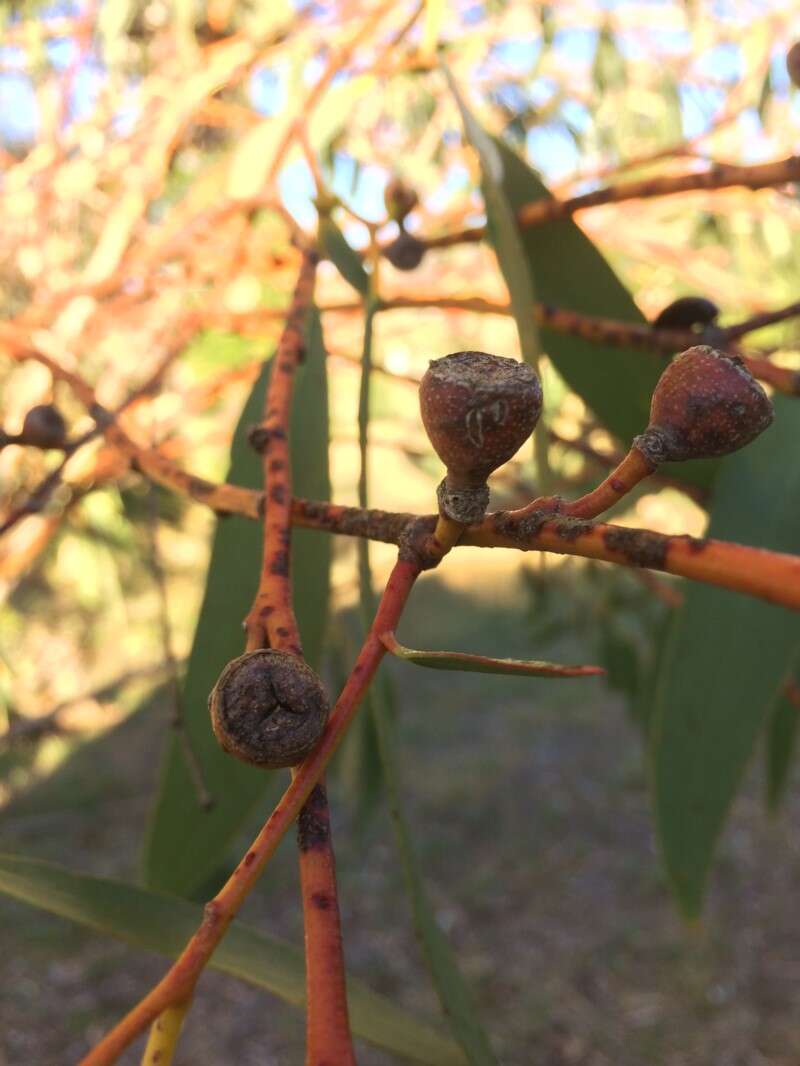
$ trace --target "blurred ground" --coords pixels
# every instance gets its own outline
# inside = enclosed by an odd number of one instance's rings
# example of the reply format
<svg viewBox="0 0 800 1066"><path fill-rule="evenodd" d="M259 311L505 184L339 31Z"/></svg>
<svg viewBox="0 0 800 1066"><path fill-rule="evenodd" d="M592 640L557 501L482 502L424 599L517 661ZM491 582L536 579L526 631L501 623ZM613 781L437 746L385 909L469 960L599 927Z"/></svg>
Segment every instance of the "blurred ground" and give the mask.
<svg viewBox="0 0 800 1066"><path fill-rule="evenodd" d="M800 1027L796 1013L800 950L795 891L800 880L800 844L791 830L800 811L795 795L779 826L766 823L754 773L726 834L703 929L687 933L675 915L656 866L638 736L618 699L595 680L562 683L428 672L399 666L393 670L401 703L405 795L438 917L458 953L501 1062L513 1066L706 1066L789 1066L800 1061ZM4 947L0 965L3 1066L70 1064L163 970L164 962L3 899L0 903ZM97 772L68 767L16 805L5 822L3 847L107 875L133 877L164 718L154 707L119 727L126 732L90 763ZM352 834L347 800L334 780L332 794L348 964L351 971L411 1009L434 1016L437 1007L411 931L388 821L381 812L362 840ZM576 661L588 652L565 641L532 650L516 565L460 589L428 576L417 590L400 633L420 646L455 647ZM205 976L176 1060L198 1066L288 1064L302 1061L303 1031L300 1015L260 992L223 976ZM293 848L286 845L244 914L247 921L301 942ZM361 1066L389 1063L388 1055L361 1047Z"/></svg>

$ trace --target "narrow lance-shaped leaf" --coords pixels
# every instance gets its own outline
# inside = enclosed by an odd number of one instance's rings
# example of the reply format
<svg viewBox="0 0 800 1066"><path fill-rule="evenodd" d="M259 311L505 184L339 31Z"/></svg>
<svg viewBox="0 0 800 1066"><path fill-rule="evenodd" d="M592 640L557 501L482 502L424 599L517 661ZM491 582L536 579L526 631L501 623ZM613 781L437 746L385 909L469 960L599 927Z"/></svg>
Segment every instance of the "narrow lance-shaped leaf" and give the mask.
<svg viewBox="0 0 800 1066"><path fill-rule="evenodd" d="M683 605L677 610L661 666L652 726L652 751L656 824L666 869L677 900L688 917L696 917L700 912L714 848L765 719L774 705L800 648L800 614L710 586L688 583ZM800 546L800 455L796 446L800 433L800 406L792 399L776 396L774 425L751 445L725 460L714 492L709 536L780 551L797 551Z"/></svg>
<svg viewBox="0 0 800 1066"><path fill-rule="evenodd" d="M363 296L366 296L369 288L369 276L365 270L360 257L348 242L338 227L328 215L320 219L319 228L319 238L322 250L327 258L331 260L345 280Z"/></svg>
<svg viewBox="0 0 800 1066"><path fill-rule="evenodd" d="M159 791L154 808L143 860L147 885L179 894L189 894L205 883L220 865L233 838L257 802L282 789L285 775L255 769L221 751L210 730L207 697L225 663L243 652L242 623L256 590L263 541L260 524L232 515L219 523L214 539L205 592L183 688L186 727L215 806L209 811L200 810L179 744L169 738ZM305 361L297 373L290 437L295 492L313 498L329 499L327 390L324 349L317 311L309 315ZM292 578L295 606L306 656L313 665L319 661L327 615L331 540L309 531L295 530L292 536ZM253 388L233 440L230 481L259 489L262 476L260 459L246 441L247 430L260 419L270 369L267 365Z"/></svg>
<svg viewBox="0 0 800 1066"><path fill-rule="evenodd" d="M346 756L342 760L343 773L355 806L354 824L357 831L362 831L369 825L384 791L383 771L379 755L373 711L373 695L376 685L388 685L388 679L381 675L374 681L365 694L363 709L348 732ZM358 431L360 463L358 482L358 502L361 507L368 506L368 486L370 399L374 321L378 303L370 290L364 302L364 323L358 407ZM357 637L356 649L362 644L376 607L373 591L370 567L370 545L367 539L359 539L357 546L357 552L360 598L359 615L356 621ZM345 654L350 643L343 623L340 631Z"/></svg>
<svg viewBox="0 0 800 1066"><path fill-rule="evenodd" d="M19 901L143 948L173 957L178 955L203 918L202 906L119 881L82 875L51 863L6 854L0 856L0 891ZM355 1035L409 1060L436 1066L463 1066L467 1062L455 1042L433 1026L404 1011L351 976L347 982L350 1019ZM301 949L235 920L208 965L271 992L293 1006L302 1007L305 1002L304 957Z"/></svg>
<svg viewBox="0 0 800 1066"><path fill-rule="evenodd" d="M542 347L538 326L532 312L536 297L533 280L514 213L503 186L503 161L496 142L482 128L469 111L450 72L445 68L449 84L459 107L468 139L478 153L481 162L483 195L486 207L488 228L509 293L523 360L539 371ZM534 436L535 450L541 493L549 492L550 474L547 446L547 425L542 420Z"/></svg>
<svg viewBox="0 0 800 1066"><path fill-rule="evenodd" d="M665 364L661 356L605 343L596 343L544 327L540 331L542 347L566 382L583 399L605 426L626 446L648 423L651 396ZM553 220L520 230L520 239L538 301L577 313L642 324L646 321L629 292L596 247L571 218ZM492 137L502 166L501 186L507 203L515 215L523 205L551 195L534 171L499 139ZM690 483L706 487L711 484L718 464L712 461L665 465L664 472Z"/></svg>
<svg viewBox="0 0 800 1066"><path fill-rule="evenodd" d="M497 1066L488 1038L480 1022L471 993L459 970L453 951L438 924L428 897L413 842L412 832L403 812L393 732L393 721L382 690L378 685L372 688L372 704L386 791L406 888L417 933L438 995L454 1036L462 1047L470 1066Z"/></svg>
<svg viewBox="0 0 800 1066"><path fill-rule="evenodd" d="M418 666L441 670L508 675L519 675L535 677L568 678L604 675L606 671L602 667L591 665L563 665L543 661L506 659L457 652L439 651L422 651L406 647L399 643L393 633L386 633L381 636L382 642L394 656Z"/></svg>

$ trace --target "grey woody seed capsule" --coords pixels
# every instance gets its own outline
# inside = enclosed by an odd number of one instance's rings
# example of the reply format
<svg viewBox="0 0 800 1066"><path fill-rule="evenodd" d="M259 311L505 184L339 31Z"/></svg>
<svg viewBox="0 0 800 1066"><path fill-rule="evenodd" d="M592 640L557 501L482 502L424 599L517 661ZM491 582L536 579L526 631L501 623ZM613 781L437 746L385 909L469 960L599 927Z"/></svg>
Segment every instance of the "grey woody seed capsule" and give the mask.
<svg viewBox="0 0 800 1066"><path fill-rule="evenodd" d="M277 768L297 765L313 750L323 733L329 712L329 702L319 677L303 660L290 653L273 649L260 649L243 654L226 665L209 697L209 707L213 731L222 748L239 759L263 768Z"/></svg>

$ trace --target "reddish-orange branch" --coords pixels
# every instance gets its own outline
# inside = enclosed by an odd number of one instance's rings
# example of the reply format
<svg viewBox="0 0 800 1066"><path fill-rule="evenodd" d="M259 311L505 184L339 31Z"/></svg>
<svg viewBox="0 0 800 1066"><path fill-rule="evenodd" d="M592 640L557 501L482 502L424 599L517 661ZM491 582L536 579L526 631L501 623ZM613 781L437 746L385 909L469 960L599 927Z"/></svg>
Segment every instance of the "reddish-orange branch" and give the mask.
<svg viewBox="0 0 800 1066"><path fill-rule="evenodd" d="M659 570L755 596L773 603L800 610L800 557L717 540L665 535L649 531L587 521L539 512L518 521L511 512L497 512L465 532L460 543L488 547L510 547L522 550L541 550L602 560L623 565Z"/></svg>
<svg viewBox="0 0 800 1066"><path fill-rule="evenodd" d="M593 343L632 348L668 356L699 343L699 335L691 330L657 329L646 323L630 323L581 313L537 302L531 309L537 324L557 332L579 337ZM455 311L460 310L509 316L513 313L510 304L478 297L447 297L435 298L399 295L382 302L381 310L428 307ZM737 352L754 377L766 382L778 391L791 395L800 395L800 375L797 371L775 365L766 359L741 352ZM720 331L721 343L738 339L746 333L770 323L783 320L797 313L794 304L787 308L754 317ZM331 311L350 310L350 304L322 309Z"/></svg>
<svg viewBox="0 0 800 1066"><path fill-rule="evenodd" d="M571 216L578 211L593 207L635 199L653 198L700 190L713 190L738 186L754 190L800 181L800 156L791 156L785 159L754 165L714 164L705 170L677 175L665 175L633 181L622 182L564 200L545 198L522 206L517 214L517 223L524 228ZM485 227L473 227L425 239L428 248L439 248L483 240L486 235Z"/></svg>
<svg viewBox="0 0 800 1066"><path fill-rule="evenodd" d="M251 442L262 453L265 494L264 545L261 575L257 595L245 621L248 651L262 646L267 635L271 646L302 656L296 621L291 600L289 540L290 533L292 489L288 430L295 371L304 349L306 315L312 302L316 270L316 256L307 253L303 259L294 295L273 361L269 387L266 395L263 421L251 434Z"/></svg>
<svg viewBox="0 0 800 1066"><path fill-rule="evenodd" d="M655 468L638 449L632 448L621 462L604 480L600 485L591 492L566 505L563 510L564 514L575 518L592 519L603 513L616 504L638 484L653 473Z"/></svg>
<svg viewBox="0 0 800 1066"><path fill-rule="evenodd" d="M262 568L257 593L245 623L247 651L268 646L302 657L301 639L292 603L290 558L292 485L289 442L289 426L295 372L304 352L306 318L313 299L317 257L310 252L304 256L286 322L275 353L262 422L251 434L252 443L262 452L265 507ZM298 825L298 847L306 949L306 1062L313 1066L329 1058L345 1066L355 1066L347 1006L346 983L334 856L326 791L321 779L300 813Z"/></svg>
<svg viewBox="0 0 800 1066"><path fill-rule="evenodd" d="M623 182L565 200L544 199L522 206L517 216L519 226L526 227L569 216L580 210L606 204L636 199L652 198L699 190L712 190L738 186L754 190L800 181L800 156L791 156L785 159L754 165L715 164L703 171L685 174L657 176L636 181Z"/></svg>
<svg viewBox="0 0 800 1066"><path fill-rule="evenodd" d="M164 977L82 1061L81 1066L109 1066L167 1006L184 998L193 988L197 978L283 837L297 817L342 739L386 650L378 635L395 628L420 569L416 560L400 559L392 571L370 631L333 711L319 745L298 768L293 780L250 848L218 894L205 908L203 922L182 953Z"/></svg>
<svg viewBox="0 0 800 1066"><path fill-rule="evenodd" d="M299 815L297 836L303 909L306 967L306 1065L314 1066L327 1061L334 1061L342 1066L356 1066L348 1013L344 959L334 853L332 844L329 807L323 776L313 788Z"/></svg>
<svg viewBox="0 0 800 1066"><path fill-rule="evenodd" d="M584 519L592 519L602 514L617 503L645 478L654 473L655 468L638 449L632 448L598 487L573 502L565 502L559 497L539 497L523 507L506 513L506 520L517 524L531 521L534 516L545 514Z"/></svg>
<svg viewBox="0 0 800 1066"><path fill-rule="evenodd" d="M602 532L572 540L559 535L498 540L497 516L491 516L482 525L466 532L460 543L510 547L567 553L625 564L661 569L693 579L731 588L793 608L800 608L800 561L796 557L743 546L707 541L705 551L688 556L680 550L670 551L668 567L641 560L634 562L624 554L608 551L604 544ZM157 449L142 448L131 439L96 402L93 391L79 376L67 371L50 357L20 345L12 346L0 325L0 339L15 354L37 358L50 368L55 377L67 381L103 427L107 439L130 457L134 465L151 479L206 504L216 511L258 518L263 505L264 494L232 485L218 485L195 477L179 469ZM395 543L412 515L348 507L315 501L293 500L292 505L292 523L301 526ZM645 530L636 532L643 537L687 546L688 538L666 537ZM595 526L595 530L613 530L620 527Z"/></svg>

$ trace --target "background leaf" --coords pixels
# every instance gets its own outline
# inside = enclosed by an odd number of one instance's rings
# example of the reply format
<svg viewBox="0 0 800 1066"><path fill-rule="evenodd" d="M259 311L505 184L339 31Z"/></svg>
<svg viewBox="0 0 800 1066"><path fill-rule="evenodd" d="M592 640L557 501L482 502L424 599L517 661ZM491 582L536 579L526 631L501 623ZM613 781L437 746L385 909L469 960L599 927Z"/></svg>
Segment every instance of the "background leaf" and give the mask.
<svg viewBox="0 0 800 1066"><path fill-rule="evenodd" d="M714 848L766 715L773 706L800 647L800 615L724 590L687 582L683 607L677 610L661 670L654 713L652 754L656 821L665 866L678 902L687 916L695 917L700 911ZM800 407L793 399L776 396L776 423L754 443L724 462L714 493L709 536L787 552L800 548L800 449Z"/></svg>
<svg viewBox="0 0 800 1066"><path fill-rule="evenodd" d="M651 396L666 362L654 354L592 342L541 327L542 346L568 385L578 393L603 424L626 446L648 423ZM538 301L564 309L641 325L645 320L628 291L599 251L571 219L559 219L519 231ZM492 138L498 150L502 168L502 188L512 210L516 213L523 205L551 195L531 168L498 138ZM712 461L665 465L664 471L692 484L708 486L718 465Z"/></svg>
<svg viewBox="0 0 800 1066"><path fill-rule="evenodd" d="M362 295L366 297L369 287L369 278L364 268L360 257L347 241L339 228L328 215L320 219L319 230L319 238L322 249L326 257L332 261L344 279Z"/></svg>
<svg viewBox="0 0 800 1066"><path fill-rule="evenodd" d="M201 922L202 906L121 882L78 874L51 863L0 853L0 890L13 898L146 949L175 957ZM428 1023L420 1021L356 979L348 978L348 1001L353 1032L360 1037L408 1059L433 1066L460 1066L466 1061L455 1043ZM293 1006L302 1007L305 1002L304 954L299 948L235 920L212 957L210 966L270 991Z"/></svg>
<svg viewBox="0 0 800 1066"><path fill-rule="evenodd" d="M776 814L785 796L788 788L800 723L800 710L795 699L790 699L786 691L782 692L770 717L766 741L766 767L767 803L770 811ZM797 688L797 675L794 674L794 683Z"/></svg>
<svg viewBox="0 0 800 1066"><path fill-rule="evenodd" d="M592 666L571 666L535 660L518 660L447 651L423 651L406 647L400 644L392 634L384 634L382 639L391 654L403 660L422 667L443 670L508 675L544 677L572 677L604 674L603 668Z"/></svg>
<svg viewBox="0 0 800 1066"><path fill-rule="evenodd" d="M406 889L412 912L414 923L433 982L454 1036L459 1042L471 1066L495 1066L495 1060L486 1034L480 1022L471 993L458 968L452 949L437 922L426 892L413 841L412 831L403 814L398 768L396 761L392 716L380 685L373 685L371 699L386 792Z"/></svg>
<svg viewBox="0 0 800 1066"><path fill-rule="evenodd" d="M205 592L183 689L186 725L215 805L211 811L200 810L180 747L172 737L168 742L160 790L155 804L144 855L145 880L149 886L185 896L202 885L217 868L233 838L256 803L285 785L285 774L259 771L222 753L210 730L206 698L225 663L243 651L242 621L254 597L260 565L262 540L260 524L235 516L220 521L214 539ZM295 493L325 500L330 496L328 465L328 417L325 355L317 311L308 320L305 363L298 369L290 434ZM292 579L296 610L306 656L313 666L319 662L327 616L331 546L329 538L298 529L292 538ZM269 375L268 364L253 388L234 436L229 481L257 488L261 485L261 463L245 439L248 428L259 420Z"/></svg>

